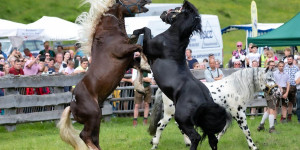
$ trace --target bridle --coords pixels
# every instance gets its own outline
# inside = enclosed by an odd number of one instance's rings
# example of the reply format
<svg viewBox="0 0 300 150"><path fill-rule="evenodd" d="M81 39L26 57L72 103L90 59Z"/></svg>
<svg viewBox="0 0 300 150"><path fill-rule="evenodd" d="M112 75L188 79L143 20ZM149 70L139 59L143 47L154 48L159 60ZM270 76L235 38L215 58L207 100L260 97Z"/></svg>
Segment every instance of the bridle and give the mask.
<svg viewBox="0 0 300 150"><path fill-rule="evenodd" d="M118 0L118 1L122 6L126 8L130 15L135 15L135 14L131 12L130 7L135 6L137 6L139 11L140 12L141 12L140 9L141 11L141 6L137 4L142 0L137 0L136 2L132 4L126 5L121 1L123 0Z"/></svg>
<svg viewBox="0 0 300 150"><path fill-rule="evenodd" d="M276 87L278 88L278 86L279 85L275 84L271 86L270 86L266 84L266 87L264 91L269 95L270 95L271 90Z"/></svg>

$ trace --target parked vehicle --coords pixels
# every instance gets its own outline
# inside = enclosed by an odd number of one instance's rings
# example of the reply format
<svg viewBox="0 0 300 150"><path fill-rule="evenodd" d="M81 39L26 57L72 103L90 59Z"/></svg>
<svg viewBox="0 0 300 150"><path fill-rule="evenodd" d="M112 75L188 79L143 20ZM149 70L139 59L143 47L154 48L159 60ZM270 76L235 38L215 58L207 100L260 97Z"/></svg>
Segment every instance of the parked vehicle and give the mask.
<svg viewBox="0 0 300 150"><path fill-rule="evenodd" d="M43 42L44 44L44 41L38 40L26 40L28 41L24 41L20 48L18 49L22 54L24 57L24 49L27 48L29 49L34 56L37 56L38 55L40 51L44 49ZM10 55L12 53L13 47L9 39L0 39L0 41L2 44L2 50L5 54Z"/></svg>

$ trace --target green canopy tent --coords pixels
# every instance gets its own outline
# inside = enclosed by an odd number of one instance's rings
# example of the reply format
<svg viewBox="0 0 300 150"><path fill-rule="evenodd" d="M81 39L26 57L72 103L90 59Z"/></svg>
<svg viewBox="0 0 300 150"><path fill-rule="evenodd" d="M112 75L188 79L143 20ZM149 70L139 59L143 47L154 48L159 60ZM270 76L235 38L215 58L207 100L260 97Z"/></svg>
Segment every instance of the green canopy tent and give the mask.
<svg viewBox="0 0 300 150"><path fill-rule="evenodd" d="M272 47L285 46L299 46L300 44L300 13L299 13L290 20L278 28L268 33L257 37L251 38L250 37L247 39L248 43L253 43L259 46L259 47L268 46Z"/></svg>

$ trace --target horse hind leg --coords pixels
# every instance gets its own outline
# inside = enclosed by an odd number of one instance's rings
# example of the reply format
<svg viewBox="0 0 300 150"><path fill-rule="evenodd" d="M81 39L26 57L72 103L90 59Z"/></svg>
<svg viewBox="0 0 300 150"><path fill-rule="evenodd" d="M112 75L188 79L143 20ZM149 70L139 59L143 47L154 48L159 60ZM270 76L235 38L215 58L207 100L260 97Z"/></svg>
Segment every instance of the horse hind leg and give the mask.
<svg viewBox="0 0 300 150"><path fill-rule="evenodd" d="M212 150L217 150L217 146L218 140L214 134L209 134L208 137L210 146Z"/></svg>
<svg viewBox="0 0 300 150"><path fill-rule="evenodd" d="M244 114L244 109L240 109L242 110L239 110L237 114L239 115L235 117L237 122L238 122L239 127L241 128L246 137L249 148L253 150L257 150L258 149L254 143L254 142L251 137L250 131L247 124L246 117L245 112Z"/></svg>
<svg viewBox="0 0 300 150"><path fill-rule="evenodd" d="M163 94L162 96L164 107L164 112L163 119L161 119L158 123L158 128L157 128L155 136L152 139L151 144L153 145L151 149L155 149L157 148L159 143L160 137L164 129L170 121L173 116L174 116L175 112L175 107L172 101L167 97Z"/></svg>

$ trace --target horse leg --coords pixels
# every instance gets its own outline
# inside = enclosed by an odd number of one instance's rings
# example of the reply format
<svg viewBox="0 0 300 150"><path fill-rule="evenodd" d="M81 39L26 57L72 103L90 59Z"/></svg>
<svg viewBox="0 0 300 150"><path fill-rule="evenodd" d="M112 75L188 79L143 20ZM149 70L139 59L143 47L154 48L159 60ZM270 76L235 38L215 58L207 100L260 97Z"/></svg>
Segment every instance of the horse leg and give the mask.
<svg viewBox="0 0 300 150"><path fill-rule="evenodd" d="M152 149L156 149L159 143L159 140L162 133L164 129L170 121L173 116L174 116L175 112L175 107L172 100L171 100L164 94L162 94L162 96L164 107L164 112L163 119L161 119L158 123L158 128L157 128L155 136L152 139L151 144L153 145L152 148Z"/></svg>
<svg viewBox="0 0 300 150"><path fill-rule="evenodd" d="M199 142L201 139L201 137L195 129L194 126L191 121L190 117L192 116L191 113L187 113L187 108L184 108L182 104L181 106L176 108L175 115L175 119L179 126L179 127L183 133L185 133L189 138L191 142L191 145L190 150L196 150L198 146Z"/></svg>
<svg viewBox="0 0 300 150"><path fill-rule="evenodd" d="M247 125L246 116L244 112L245 112L245 109L241 109L236 113L238 114L235 118L238 123L239 126L242 130L245 135L250 149L256 150L258 149L254 143L254 142L251 137L250 132L250 131Z"/></svg>
<svg viewBox="0 0 300 150"><path fill-rule="evenodd" d="M214 134L208 134L209 143L212 150L217 150L217 146L218 140Z"/></svg>

